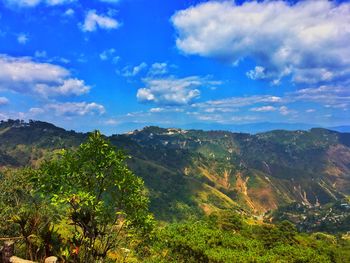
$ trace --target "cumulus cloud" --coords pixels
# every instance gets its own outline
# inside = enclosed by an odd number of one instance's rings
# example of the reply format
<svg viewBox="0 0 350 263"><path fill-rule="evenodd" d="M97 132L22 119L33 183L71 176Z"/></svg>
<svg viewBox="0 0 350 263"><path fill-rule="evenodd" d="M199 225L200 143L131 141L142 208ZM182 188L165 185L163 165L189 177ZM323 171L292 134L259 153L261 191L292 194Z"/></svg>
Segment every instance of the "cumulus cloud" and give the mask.
<svg viewBox="0 0 350 263"><path fill-rule="evenodd" d="M14 114L7 114L13 118L27 119L40 118L45 118L49 116L62 117L69 119L78 117L99 116L105 113L105 109L104 106L95 102L53 102L51 103L44 104L40 106L30 108L27 112L22 112Z"/></svg>
<svg viewBox="0 0 350 263"><path fill-rule="evenodd" d="M54 96L58 96L81 95L89 92L90 88L89 86L85 85L84 81L71 77L71 73L66 69L60 66L48 63L41 63L33 61L30 57L12 57L5 55L0 55L0 89L13 91L22 93L39 94L47 97Z"/></svg>
<svg viewBox="0 0 350 263"><path fill-rule="evenodd" d="M85 18L85 20L82 26L81 27L82 30L86 32L92 32L97 30L97 28L109 30L113 29L117 29L120 25L120 23L115 19L106 15L100 14L102 15L97 14L95 10L90 10L87 14Z"/></svg>
<svg viewBox="0 0 350 263"><path fill-rule="evenodd" d="M66 96L73 95L79 96L89 92L90 88L90 87L86 86L83 80L75 79L65 79L67 80L63 80L63 83L57 86L51 86L47 84L36 84L35 89L35 91L44 96L45 97L60 95Z"/></svg>
<svg viewBox="0 0 350 263"><path fill-rule="evenodd" d="M172 18L172 22L178 33L176 41L177 47L186 54L193 54L217 59L236 64L247 58L255 60L257 67L248 72L247 76L253 79L268 79L277 84L284 77L289 75L295 83L311 83L339 81L350 76L350 51L348 47L350 42L350 3L337 4L331 1L301 1L295 4L291 4L286 1L267 1L261 2L249 1L237 6L233 1L213 1L203 3L175 13Z"/></svg>
<svg viewBox="0 0 350 263"><path fill-rule="evenodd" d="M9 100L5 97L0 97L0 106L3 105L4 105L8 104Z"/></svg>
<svg viewBox="0 0 350 263"><path fill-rule="evenodd" d="M140 88L137 92L137 99L142 102L151 102L159 104L168 105L184 105L188 104L200 96L200 92L199 88L203 86L209 86L218 82L208 80L197 76L190 76L192 77L180 78L171 77L163 78L148 78L144 79L146 87Z"/></svg>
<svg viewBox="0 0 350 263"><path fill-rule="evenodd" d="M255 80L258 79L263 79L267 78L267 76L265 72L265 68L260 66L256 66L255 68L247 72L246 75L250 78Z"/></svg>

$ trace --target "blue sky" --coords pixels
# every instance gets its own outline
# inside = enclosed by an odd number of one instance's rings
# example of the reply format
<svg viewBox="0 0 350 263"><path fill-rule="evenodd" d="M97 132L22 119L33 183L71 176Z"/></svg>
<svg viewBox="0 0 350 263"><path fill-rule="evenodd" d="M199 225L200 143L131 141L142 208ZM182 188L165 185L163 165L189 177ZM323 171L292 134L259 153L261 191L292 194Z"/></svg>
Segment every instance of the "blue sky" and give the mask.
<svg viewBox="0 0 350 263"><path fill-rule="evenodd" d="M153 124L168 127L188 127L196 123L210 124L214 130L216 124L237 124L267 122L305 123L326 126L349 125L350 91L350 4L346 1L235 1L92 0L88 1L68 0L0 0L0 118L37 119L52 122L63 127L80 131L99 129L108 134Z"/></svg>

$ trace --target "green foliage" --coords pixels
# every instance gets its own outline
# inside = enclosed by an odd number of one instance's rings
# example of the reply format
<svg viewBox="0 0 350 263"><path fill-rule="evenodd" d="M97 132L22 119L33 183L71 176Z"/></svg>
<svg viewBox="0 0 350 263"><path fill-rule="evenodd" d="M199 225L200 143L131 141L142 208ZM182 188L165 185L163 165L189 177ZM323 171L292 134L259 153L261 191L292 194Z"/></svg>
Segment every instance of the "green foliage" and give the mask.
<svg viewBox="0 0 350 263"><path fill-rule="evenodd" d="M272 225L255 226L255 232L257 236L262 242L263 243L265 248L269 249L275 246L279 243L284 244L292 245L296 243L295 238L297 232L295 226L291 223L287 221L283 221L282 223L276 226Z"/></svg>
<svg viewBox="0 0 350 263"><path fill-rule="evenodd" d="M96 131L91 134L86 142L82 144L76 151L68 150L62 151L59 157L53 160L43 163L39 169L35 172L37 184L40 188L42 195L49 199L55 207L65 207L68 218L74 226L75 230L71 239L73 245L80 249L79 260L83 262L91 262L99 258L105 258L108 252L116 246L121 236L125 235L125 230L148 232L152 226L152 218L148 212L148 200L144 195L143 182L130 171L125 163L126 156L122 151L118 151Z"/></svg>
<svg viewBox="0 0 350 263"><path fill-rule="evenodd" d="M212 224L217 225L220 229L224 230L233 231L237 231L241 230L245 227L242 216L234 212L226 210L218 212L214 213L213 213L209 216L209 220Z"/></svg>
<svg viewBox="0 0 350 263"><path fill-rule="evenodd" d="M52 222L57 219L55 209L44 200L37 195L34 190L32 180L32 171L29 169L17 170L12 171L8 170L3 171L0 178L0 235L8 237L16 237L20 238L20 246L24 246L24 250L19 252L22 256L32 260L40 260L47 256L52 252L55 253L58 249L57 243L58 239L57 233L54 231Z"/></svg>
<svg viewBox="0 0 350 263"><path fill-rule="evenodd" d="M45 257L53 254L66 261L83 262L95 262L106 259L110 252L116 251L122 247L132 247L136 250L146 240L153 227L153 218L148 212L148 199L145 195L142 179L134 175L128 168L126 162L127 156L121 151L117 151L98 131L91 133L87 141L79 146L76 150L62 150L56 158L42 163L38 169L5 170L0 177L0 230L2 235L21 238L23 245L17 245L19 255L32 260L41 260ZM20 254L22 246L24 253Z"/></svg>
<svg viewBox="0 0 350 263"><path fill-rule="evenodd" d="M349 134L335 132L323 129L313 129L309 131L273 131L254 135L217 131L207 131L171 129L165 129L157 127L147 127L131 133L109 137L113 145L126 150L133 158L127 161L135 173L142 177L150 194L150 208L159 220L171 222L200 216L203 208L227 208L220 199L213 195L207 200L200 200L196 198L207 185L219 191L245 209L260 213L291 202L303 202L301 193L305 192L309 202L314 204L318 201L322 205L344 197L344 194L350 194L347 185L349 181L347 175L350 171L347 161L350 151ZM37 121L23 122L18 119L0 122L0 165L16 167L28 165L37 166L45 159L51 158L55 151L59 149L77 148L88 135L65 130L48 123ZM235 183L238 172L248 179L247 184L249 197L255 208L248 204L246 197ZM196 179L203 187L192 188L192 182L187 178ZM331 182L327 177L336 173L335 181ZM300 187L300 191L291 190ZM326 231L327 225L321 228ZM346 230L346 224L341 228Z"/></svg>
<svg viewBox="0 0 350 263"><path fill-rule="evenodd" d="M262 262L266 263L275 262L315 263L322 262L346 262L348 253L344 244L338 241L331 243L308 236L305 237L297 233L294 226L288 222L284 222L277 226L271 225L260 225L252 226L247 224L239 215L227 212L222 215L218 214L207 219L183 223L178 223L169 225L158 231L151 253L144 262L213 262L217 263L222 262ZM239 227L229 228L222 228L222 223L228 220L233 217L235 222L240 218Z"/></svg>
<svg viewBox="0 0 350 263"><path fill-rule="evenodd" d="M151 127L130 134L110 136L111 144L98 131L91 134L84 144L80 144L88 135L63 130L45 122L27 122L17 121L0 122L0 165L16 167L30 165L39 169L4 170L0 177L0 231L2 236L16 236L22 238L16 245L16 254L25 258L40 261L46 256L54 254L67 262L292 262L350 262L350 242L347 236L335 236L322 233L304 234L297 232L294 225L283 220L294 211L303 221L315 223L325 216L333 222L323 222L315 228L304 228L308 230L327 231L348 231L349 220L347 208L323 205L347 192L346 185L349 168L346 162L349 151L348 135L317 129L306 132L297 131L291 132L278 131L254 135L219 132L189 131ZM322 206L309 210L296 207L296 211L284 210L271 215L282 215L277 224L263 224L249 217L249 212L239 208L247 205L241 188L236 185L238 173L246 180L247 195L257 208L269 203L271 197L273 206L292 201L300 202L300 193L289 190L298 185L312 204L316 197ZM153 233L153 219L147 211L148 202L142 180L134 175L125 163L137 174L143 178L151 199L150 207L162 224ZM332 170L341 172L336 178L344 183L330 183L325 174ZM125 148L134 157L130 159L121 151L116 151L112 145ZM211 216L202 219L204 212ZM233 211L241 211L244 217ZM307 220L302 219L306 212ZM329 153L338 149L334 155Z"/></svg>

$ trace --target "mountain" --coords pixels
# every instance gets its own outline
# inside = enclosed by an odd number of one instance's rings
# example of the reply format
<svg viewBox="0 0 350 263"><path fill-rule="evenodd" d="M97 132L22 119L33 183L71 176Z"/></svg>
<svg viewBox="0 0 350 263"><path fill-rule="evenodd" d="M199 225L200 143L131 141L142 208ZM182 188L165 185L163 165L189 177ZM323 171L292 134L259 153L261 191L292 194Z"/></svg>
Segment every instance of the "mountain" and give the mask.
<svg viewBox="0 0 350 263"><path fill-rule="evenodd" d="M342 132L350 132L350 125L342 125L344 126L339 126L331 127L328 129L337 131Z"/></svg>
<svg viewBox="0 0 350 263"><path fill-rule="evenodd" d="M179 128L188 129L199 129L208 131L213 130L221 130L235 132L252 133L252 134L274 130L280 129L283 130L289 130L293 131L298 130L307 130L317 126L317 125L301 123L285 123L263 122L258 123L236 124L229 124L207 123L194 123L181 126Z"/></svg>
<svg viewBox="0 0 350 263"><path fill-rule="evenodd" d="M216 130L221 130L235 132L254 133L264 132L278 129L289 130L306 130L310 129L314 127L318 127L317 125L302 123L284 123L262 122L257 123L237 124L229 124L211 123L207 123L197 122L195 123L179 124L177 128L186 129L194 129L207 131ZM144 123L127 122L116 125L115 129L120 133L124 133L130 131L130 130L141 129L145 126ZM153 126L159 126L159 124L155 123L149 125ZM332 130L337 130L338 127L334 127L336 128ZM340 128L344 126L339 126Z"/></svg>
<svg viewBox="0 0 350 263"><path fill-rule="evenodd" d="M309 130L316 127L323 128L340 132L350 132L350 126L338 126L330 127L304 123L288 123L264 122L241 124L229 124L211 123L207 123L197 122L195 123L181 124L176 128L186 129L184 130L193 129L202 130L206 131L217 130L255 134L258 133L265 132L275 130L285 130L290 131L305 130ZM120 133L125 133L131 130L141 129L146 125L143 123L128 122L115 125L117 126L113 128ZM156 123L149 125L153 126L160 126Z"/></svg>
<svg viewBox="0 0 350 263"><path fill-rule="evenodd" d="M143 178L151 197L151 208L159 219L169 221L176 219L189 218L225 208L233 209L248 214L261 215L269 211L295 202L305 206L318 206L346 198L350 193L350 133L342 133L320 128L314 128L307 131L292 131L278 130L256 134L236 133L220 131L186 130L172 128L168 129L152 126L124 134L110 136L109 138L114 145L125 150L131 156L129 164L136 174ZM0 122L0 166L7 167L34 166L45 158L50 158L56 149L77 147L85 139L87 134L68 131L45 122L33 121L28 123L21 121Z"/></svg>

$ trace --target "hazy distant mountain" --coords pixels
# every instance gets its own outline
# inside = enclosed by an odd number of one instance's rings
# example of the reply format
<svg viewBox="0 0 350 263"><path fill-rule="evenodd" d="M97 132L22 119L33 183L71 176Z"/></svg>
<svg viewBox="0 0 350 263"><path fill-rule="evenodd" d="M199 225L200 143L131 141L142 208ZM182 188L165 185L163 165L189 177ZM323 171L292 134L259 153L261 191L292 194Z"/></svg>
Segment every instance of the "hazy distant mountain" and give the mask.
<svg viewBox="0 0 350 263"><path fill-rule="evenodd" d="M330 130L333 130L341 132L350 132L350 125L343 125L345 126L341 126L329 127Z"/></svg>
<svg viewBox="0 0 350 263"><path fill-rule="evenodd" d="M186 129L198 129L207 131L214 130L221 130L235 132L251 133L253 134L257 133L270 131L275 130L286 130L290 131L303 130L308 130L317 127L324 128L341 132L350 132L350 126L339 126L331 127L321 126L313 124L299 123L280 123L262 122L258 123L238 124L229 124L207 123L202 123L198 122L196 123L181 124L177 126L177 128ZM145 125L144 123L139 123L129 122L120 124L115 127L117 133L123 133L138 129L142 129ZM164 127L164 125L160 125L156 123L151 124L147 124L150 126L157 126Z"/></svg>
<svg viewBox="0 0 350 263"><path fill-rule="evenodd" d="M129 163L137 175L143 177L151 195L151 207L162 220L185 217L222 208L229 208L259 214L292 202L298 202L305 205L324 204L344 197L350 194L350 133L342 133L320 128L314 128L308 131L292 131L278 130L256 134L236 133L221 131L167 129L152 126L124 134L109 136L113 144L126 150L132 157ZM51 156L55 149L75 147L86 138L86 134L67 131L45 122L34 122L28 123L12 121L0 123L0 166L16 166L35 165L43 159ZM261 124L260 127L273 127L269 124Z"/></svg>
<svg viewBox="0 0 350 263"><path fill-rule="evenodd" d="M202 123L195 123L181 126L181 128L188 129L200 129L209 131L210 130L222 130L234 132L252 133L256 133L269 131L276 130L307 130L318 126L316 125L300 123L278 123L263 122L259 123L237 124L220 124L214 123L210 124Z"/></svg>

